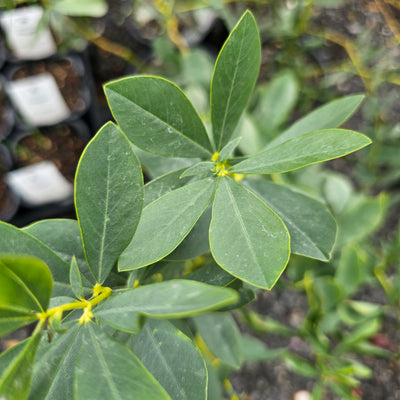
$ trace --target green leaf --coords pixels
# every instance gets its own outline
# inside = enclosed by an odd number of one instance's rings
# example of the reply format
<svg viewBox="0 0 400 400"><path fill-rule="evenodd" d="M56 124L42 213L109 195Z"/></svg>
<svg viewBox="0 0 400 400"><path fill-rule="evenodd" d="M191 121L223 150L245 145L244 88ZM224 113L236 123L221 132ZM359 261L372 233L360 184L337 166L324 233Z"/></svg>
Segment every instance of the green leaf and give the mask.
<svg viewBox="0 0 400 400"><path fill-rule="evenodd" d="M36 353L41 337L39 329L28 339L16 346L11 348L0 356L0 398L10 400L24 400L28 397L34 362Z"/></svg>
<svg viewBox="0 0 400 400"><path fill-rule="evenodd" d="M352 204L347 207L340 215L337 219L339 228L336 246L340 247L350 242L354 243L364 239L380 226L386 213L388 197L385 193L381 193L379 196L370 198L366 197L360 197Z"/></svg>
<svg viewBox="0 0 400 400"><path fill-rule="evenodd" d="M202 161L204 162L199 162L193 165L184 171L180 177L180 178L199 175L202 174L213 171L214 166L214 162L210 161Z"/></svg>
<svg viewBox="0 0 400 400"><path fill-rule="evenodd" d="M136 229L140 217L143 201L143 179L139 162L128 140L114 124L108 122L100 130L85 149L79 163L75 180L75 197L76 209L83 240L85 253L93 276L99 283L103 283L121 253L129 243Z"/></svg>
<svg viewBox="0 0 400 400"><path fill-rule="evenodd" d="M221 268L212 260L210 263L199 268L188 274L183 276L183 279L193 280L205 283L211 285L223 287L228 285L236 278Z"/></svg>
<svg viewBox="0 0 400 400"><path fill-rule="evenodd" d="M240 142L242 138L240 137L239 137L232 140L224 146L222 150L219 152L218 156L218 160L222 162L231 157L234 150L236 149Z"/></svg>
<svg viewBox="0 0 400 400"><path fill-rule="evenodd" d="M251 192L230 178L222 178L219 183L213 207L212 219L210 229L210 247L214 258L220 266L231 274L255 286L267 289L271 289L283 271L288 261L290 252L288 231L281 219L263 202Z"/></svg>
<svg viewBox="0 0 400 400"><path fill-rule="evenodd" d="M242 360L242 355L241 338L239 330L235 322L229 313L210 313L194 317L198 333L207 347L215 357L236 369L240 368Z"/></svg>
<svg viewBox="0 0 400 400"><path fill-rule="evenodd" d="M169 281L143 286L133 289L114 291L110 298L104 301L93 311L95 317L118 329L134 333L138 331L140 327L139 317L142 315L157 318L182 318L219 308L234 303L238 298L234 290L207 285L196 281L182 280L177 279Z"/></svg>
<svg viewBox="0 0 400 400"><path fill-rule="evenodd" d="M73 326L68 329L65 333L56 335L52 342L48 342L47 338L43 338L38 350L37 357L34 368L30 393L29 400L37 400L41 399L52 400L69 400L73 398L73 386L75 365L82 345L83 331L76 322ZM91 372L85 371L84 375L90 375Z"/></svg>
<svg viewBox="0 0 400 400"><path fill-rule="evenodd" d="M0 294L0 308L4 309L29 312L42 312L47 309L52 291L53 282L50 270L44 262L36 258L27 256L12 256L2 255L0 258L0 283L1 287Z"/></svg>
<svg viewBox="0 0 400 400"><path fill-rule="evenodd" d="M167 157L177 157L192 158L196 157L209 158L212 153L212 148L205 128L200 118L190 102L182 91L176 85L169 81L158 77L148 76L134 76L113 81L105 85L105 91L110 108L116 120L131 141L140 148L151 153Z"/></svg>
<svg viewBox="0 0 400 400"><path fill-rule="evenodd" d="M51 0L50 8L62 14L73 16L78 16L101 17L106 14L108 9L107 4L105 0L87 0L83 1L79 0Z"/></svg>
<svg viewBox="0 0 400 400"><path fill-rule="evenodd" d="M49 219L36 222L24 228L23 231L28 233L36 238L55 252L63 260L70 265L74 256L79 266L79 269L83 276L83 282L86 288L92 288L95 282L95 281L89 270L89 268L85 258L81 236L78 221L70 219Z"/></svg>
<svg viewBox="0 0 400 400"><path fill-rule="evenodd" d="M82 279L77 262L76 261L75 257L74 256L71 262L70 273L70 281L72 289L76 297L79 298L83 299L84 297L84 292L82 284Z"/></svg>
<svg viewBox="0 0 400 400"><path fill-rule="evenodd" d="M357 109L365 96L363 95L353 95L332 101L325 105L320 107L307 115L296 122L274 140L268 144L268 148L274 147L288 140L308 132L334 128L338 127L344 123Z"/></svg>
<svg viewBox="0 0 400 400"><path fill-rule="evenodd" d="M235 173L254 174L269 174L286 172L300 168L309 165L341 157L364 147L371 143L371 140L366 136L353 131L340 129L327 129L325 130L310 132L294 138L270 148L235 165L230 171Z"/></svg>
<svg viewBox="0 0 400 400"><path fill-rule="evenodd" d="M228 142L232 136L252 92L258 76L261 57L261 48L259 34L256 22L252 14L247 10L229 36L221 50L216 62L211 85L211 117L214 141L218 150L222 149Z"/></svg>
<svg viewBox="0 0 400 400"><path fill-rule="evenodd" d="M194 182L166 194L144 208L137 231L131 242L119 258L119 270L122 271L136 269L153 263L161 259L173 251L191 230L209 203L214 192L215 184L215 179L206 179Z"/></svg>
<svg viewBox="0 0 400 400"><path fill-rule="evenodd" d="M166 260L186 260L193 259L200 256L209 251L209 242L208 235L211 219L211 213L212 207L209 205L205 211L200 217L190 232L185 238L178 246L173 252L166 256Z"/></svg>
<svg viewBox="0 0 400 400"><path fill-rule="evenodd" d="M192 178L188 177L181 178L182 174L185 170L185 167L177 170L167 173L157 178L152 180L144 186L145 193L144 202L144 206L146 206L160 197L174 190L187 184Z"/></svg>
<svg viewBox="0 0 400 400"><path fill-rule="evenodd" d="M139 358L144 365L163 387L173 400L203 400L207 399L207 370L203 359L197 348L189 338L167 321L149 319L144 326L138 335L132 337L132 350Z"/></svg>
<svg viewBox="0 0 400 400"><path fill-rule="evenodd" d="M245 335L241 335L241 339L243 351L243 362L250 362L266 360L268 361L283 357L286 352L288 351L286 347L272 349L267 347L265 343L253 336L244 334Z"/></svg>
<svg viewBox="0 0 400 400"><path fill-rule="evenodd" d="M289 116L297 100L299 90L299 86L296 78L292 71L285 71L274 79L265 87L260 88L258 92L259 98L255 109L252 114L258 125L262 134L265 136L270 137Z"/></svg>
<svg viewBox="0 0 400 400"><path fill-rule="evenodd" d="M281 217L289 232L291 240L291 252L324 261L329 261L335 241L337 228L335 221L325 205L314 199L292 190L284 186L275 184L264 180L246 180L243 184L257 195Z"/></svg>
<svg viewBox="0 0 400 400"><path fill-rule="evenodd" d="M96 400L103 398L110 400L133 399L138 399L149 400L153 399L162 400L172 400L165 391L134 354L125 346L108 335L93 323L87 323L84 327L84 335L83 339L86 345L82 347L75 372L75 380L74 391L77 399Z"/></svg>
<svg viewBox="0 0 400 400"><path fill-rule="evenodd" d="M362 279L363 273L363 269L365 266L365 261L360 253L354 245L350 244L344 247L341 252L339 261L336 269L335 276L335 280L342 289L346 297L352 294L358 289Z"/></svg>
<svg viewBox="0 0 400 400"><path fill-rule="evenodd" d="M17 254L23 254L36 257L44 261L50 269L54 283L52 296L70 295L72 292L69 283L69 265L47 246L29 234L11 225L1 222L0 223L0 253Z"/></svg>

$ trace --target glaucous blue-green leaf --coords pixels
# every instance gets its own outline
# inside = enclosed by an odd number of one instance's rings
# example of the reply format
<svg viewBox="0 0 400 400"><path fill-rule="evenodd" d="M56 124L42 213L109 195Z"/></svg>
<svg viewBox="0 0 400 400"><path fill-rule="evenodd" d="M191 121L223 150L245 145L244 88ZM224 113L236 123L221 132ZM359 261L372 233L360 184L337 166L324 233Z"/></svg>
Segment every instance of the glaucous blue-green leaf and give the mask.
<svg viewBox="0 0 400 400"><path fill-rule="evenodd" d="M275 77L267 86L258 88L258 102L252 114L263 136L270 137L289 116L298 98L299 86L296 78L293 72L289 70L282 73Z"/></svg>
<svg viewBox="0 0 400 400"><path fill-rule="evenodd" d="M53 296L70 295L72 291L69 284L69 264L59 257L56 253L43 243L28 233L9 224L0 221L0 253L17 254L15 255L22 254L37 257L46 263L50 270L53 278Z"/></svg>
<svg viewBox="0 0 400 400"><path fill-rule="evenodd" d="M340 214L345 207L347 202L351 197L354 191L353 186L349 177L341 174L328 173L326 177L325 181L323 185L323 191L326 201L330 206L335 214Z"/></svg>
<svg viewBox="0 0 400 400"><path fill-rule="evenodd" d="M387 209L388 196L384 193L382 193L378 196L369 198L361 196L352 203L354 204L349 204L341 214L337 217L338 227L338 236L336 245L340 247L350 242L356 242L362 240L379 227L382 222Z"/></svg>
<svg viewBox="0 0 400 400"><path fill-rule="evenodd" d="M357 109L365 96L363 95L351 95L340 99L334 100L325 105L318 108L304 117L297 121L281 134L269 143L267 147L273 147L290 139L308 132L326 129L336 128L343 124Z"/></svg>
<svg viewBox="0 0 400 400"><path fill-rule="evenodd" d="M209 243L208 236L209 228L211 220L211 213L212 207L208 206L204 213L200 217L190 232L175 250L166 257L166 259L171 260L186 260L193 259L200 256L209 251Z"/></svg>
<svg viewBox="0 0 400 400"><path fill-rule="evenodd" d="M7 400L24 400L28 398L29 390L35 357L41 336L40 334L40 330L37 330L32 336L13 348L0 355L0 398Z"/></svg>
<svg viewBox="0 0 400 400"><path fill-rule="evenodd" d="M110 400L137 399L150 400L172 400L162 387L143 365L130 349L104 332L97 325L87 322L84 326L83 340L85 344L81 349L75 372L74 392L76 400L97 400L102 398Z"/></svg>
<svg viewBox="0 0 400 400"><path fill-rule="evenodd" d="M292 190L287 187L263 180L246 180L245 185L256 194L281 217L289 232L291 240L291 252L324 261L329 261L335 241L337 228L335 221L331 214L324 204L312 198Z"/></svg>
<svg viewBox="0 0 400 400"><path fill-rule="evenodd" d="M272 288L284 269L288 261L290 252L290 243L289 234L285 225L277 214L250 191L230 178L223 178L219 181L213 206L210 230L210 247L214 258L220 266L231 274L255 286L267 289Z"/></svg>
<svg viewBox="0 0 400 400"><path fill-rule="evenodd" d="M232 140L224 146L222 150L218 153L218 160L222 162L232 156L232 154L239 144L242 139L241 137L238 137Z"/></svg>
<svg viewBox="0 0 400 400"><path fill-rule="evenodd" d="M187 169L182 173L181 178L185 177L194 176L207 173L208 172L212 171L215 164L211 161L204 161L195 164Z"/></svg>
<svg viewBox="0 0 400 400"><path fill-rule="evenodd" d="M189 338L167 321L159 320L149 319L141 330L139 334L132 336L132 351L136 354L143 364L164 388L173 400L207 400L207 370L203 359L197 348Z"/></svg>
<svg viewBox="0 0 400 400"><path fill-rule="evenodd" d="M139 162L129 142L117 126L111 123L106 123L100 130L84 150L78 166L75 181L75 199L76 209L86 256L90 270L95 279L100 283L104 281L122 252L131 240L137 226L140 217L143 201L143 178Z"/></svg>
<svg viewBox="0 0 400 400"><path fill-rule="evenodd" d="M144 207L156 200L160 197L169 192L174 190L187 184L192 179L189 177L181 177L186 168L182 168L177 170L167 173L155 179L153 179L144 186L145 195L144 198Z"/></svg>
<svg viewBox="0 0 400 400"><path fill-rule="evenodd" d="M153 263L161 259L173 251L186 236L190 231L209 203L214 192L215 184L215 180L211 178L194 182L166 194L144 208L137 230L132 240L119 259L119 271L136 269Z"/></svg>
<svg viewBox="0 0 400 400"><path fill-rule="evenodd" d="M82 345L83 331L76 322L64 333L56 335L50 343L46 336L42 340L39 347L33 373L29 400L69 400L74 398L73 391L74 373L77 360ZM84 371L82 375L91 375L91 371Z"/></svg>
<svg viewBox="0 0 400 400"><path fill-rule="evenodd" d="M221 150L229 141L232 136L252 92L258 76L261 57L261 50L259 34L255 19L248 10L242 17L234 29L233 29L221 50L216 62L211 85L211 116L213 136L217 150Z"/></svg>
<svg viewBox="0 0 400 400"><path fill-rule="evenodd" d="M300 168L309 165L341 157L360 149L370 144L371 140L366 136L354 131L339 129L326 129L307 133L270 148L237 164L231 168L231 172L249 174L269 174L286 172Z"/></svg>
<svg viewBox="0 0 400 400"><path fill-rule="evenodd" d="M52 9L62 14L73 16L78 16L101 17L106 14L108 9L106 0L87 0L83 1L79 0L51 0L51 2L49 5Z"/></svg>
<svg viewBox="0 0 400 400"><path fill-rule="evenodd" d="M114 291L111 296L94 309L94 315L108 324L118 329L134 333L138 331L140 327L139 317L142 315L157 318L182 318L220 308L233 303L237 301L238 297L235 290L217 287L194 281L176 279L172 280L138 287L139 288Z"/></svg>
<svg viewBox="0 0 400 400"><path fill-rule="evenodd" d="M77 262L74 256L71 261L70 272L70 279L71 287L74 293L77 298L84 298L85 293L84 292L82 284L82 279Z"/></svg>
<svg viewBox="0 0 400 400"><path fill-rule="evenodd" d="M112 112L116 120L130 140L141 149L157 155L168 157L200 158L209 158L213 151L206 130L199 116L186 96L174 83L162 78L151 76L134 76L117 80L105 85L105 93Z"/></svg>
<svg viewBox="0 0 400 400"><path fill-rule="evenodd" d="M75 257L83 277L83 282L86 287L92 287L95 281L89 269L84 253L79 225L77 220L67 219L49 219L47 220L41 220L23 228L23 231L28 233L33 236L53 250L57 255L70 265L72 258Z"/></svg>
<svg viewBox="0 0 400 400"><path fill-rule="evenodd" d="M241 336L238 328L230 313L208 313L194 318L196 325L197 331L204 343L214 356L236 369L240 368L242 357Z"/></svg>

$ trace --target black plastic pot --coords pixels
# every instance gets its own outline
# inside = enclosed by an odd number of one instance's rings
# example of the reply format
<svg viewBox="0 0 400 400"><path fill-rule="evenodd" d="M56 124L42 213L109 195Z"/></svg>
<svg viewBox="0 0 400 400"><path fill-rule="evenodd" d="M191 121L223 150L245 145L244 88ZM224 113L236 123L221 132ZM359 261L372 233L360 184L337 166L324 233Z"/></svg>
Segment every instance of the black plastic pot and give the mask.
<svg viewBox="0 0 400 400"><path fill-rule="evenodd" d="M49 126L64 122L70 122L79 118L87 112L90 106L91 100L90 87L86 84L87 78L87 72L82 59L77 53L62 57L54 57L44 60L27 62L22 64L7 65L4 71L5 81L4 86L17 112L17 126L21 129L26 129L30 126Z"/></svg>

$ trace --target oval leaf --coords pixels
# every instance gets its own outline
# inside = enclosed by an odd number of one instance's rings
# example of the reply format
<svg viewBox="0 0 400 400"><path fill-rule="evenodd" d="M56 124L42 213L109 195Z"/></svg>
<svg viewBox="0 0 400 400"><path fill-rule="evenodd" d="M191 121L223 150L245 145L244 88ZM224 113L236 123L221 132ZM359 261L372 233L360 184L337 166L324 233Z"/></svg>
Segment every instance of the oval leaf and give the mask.
<svg viewBox="0 0 400 400"><path fill-rule="evenodd" d="M189 338L167 321L149 319L138 335L133 337L132 342L132 350L137 355L144 365L165 389L173 400L203 400L207 399L207 370L203 359L197 348Z"/></svg>
<svg viewBox="0 0 400 400"><path fill-rule="evenodd" d="M107 12L108 7L105 0L87 0L83 1L79 0L59 0L55 1L53 0L49 7L55 10L62 14L73 16L79 16L100 17L104 16Z"/></svg>
<svg viewBox="0 0 400 400"><path fill-rule="evenodd" d="M245 184L248 188L256 194L280 216L288 229L291 240L291 252L324 261L329 261L335 241L337 228L335 220L325 205L316 200L283 186L262 180L248 180Z"/></svg>
<svg viewBox="0 0 400 400"><path fill-rule="evenodd" d="M281 173L297 169L309 165L341 157L360 149L370 144L371 140L366 136L354 131L339 129L327 129L319 131L310 132L294 138L276 146L268 149L250 158L235 165L230 171L235 173L252 174L266 174Z"/></svg>
<svg viewBox="0 0 400 400"><path fill-rule="evenodd" d="M206 130L199 116L186 96L176 85L169 81L158 77L148 76L135 76L116 80L105 85L105 91L109 105L116 120L131 141L141 149L155 154L167 157L177 157L192 158L196 157L209 158L213 151Z"/></svg>
<svg viewBox="0 0 400 400"><path fill-rule="evenodd" d="M205 179L192 183L168 193L145 207L136 233L130 244L122 254L119 260L119 271L136 269L153 263L161 259L173 251L179 244L185 238L210 202L214 191L215 183L215 179Z"/></svg>
<svg viewBox="0 0 400 400"><path fill-rule="evenodd" d="M229 178L222 178L218 186L212 212L212 219L210 229L210 246L213 256L219 265L231 274L255 286L268 289L273 286L283 271L288 261L290 252L288 231L281 219L264 203L252 193L245 188Z"/></svg>
<svg viewBox="0 0 400 400"><path fill-rule="evenodd" d="M259 34L256 22L251 12L246 11L230 34L221 50L216 62L211 85L211 117L214 140L218 151L222 149L230 140L254 88L259 72L261 56L261 48Z"/></svg>
<svg viewBox="0 0 400 400"><path fill-rule="evenodd" d="M139 162L129 142L119 129L113 123L108 123L99 131L86 148L79 163L75 180L75 197L76 209L87 260L92 274L97 281L103 283L119 256L129 243L136 229L140 217L143 200L143 179Z"/></svg>
<svg viewBox="0 0 400 400"><path fill-rule="evenodd" d="M108 324L118 329L134 333L139 330L139 316L142 315L159 318L182 318L219 308L233 303L239 299L235 290L217 287L194 281L186 280L172 280L164 282L143 286L134 289L130 289L113 292L110 298L100 304L94 311L94 315Z"/></svg>
<svg viewBox="0 0 400 400"><path fill-rule="evenodd" d="M273 147L290 139L308 132L326 129L336 128L343 124L357 109L365 96L363 95L352 95L340 99L334 100L318 108L304 117L297 121L285 131L271 142L269 143L267 147Z"/></svg>
<svg viewBox="0 0 400 400"><path fill-rule="evenodd" d="M151 374L147 370L139 360L128 348L105 333L98 327L92 323L89 323L84 325L84 335L83 339L85 343L81 350L75 372L75 395L77 399L96 400L103 398L110 400L133 399L143 399L172 400L165 391Z"/></svg>

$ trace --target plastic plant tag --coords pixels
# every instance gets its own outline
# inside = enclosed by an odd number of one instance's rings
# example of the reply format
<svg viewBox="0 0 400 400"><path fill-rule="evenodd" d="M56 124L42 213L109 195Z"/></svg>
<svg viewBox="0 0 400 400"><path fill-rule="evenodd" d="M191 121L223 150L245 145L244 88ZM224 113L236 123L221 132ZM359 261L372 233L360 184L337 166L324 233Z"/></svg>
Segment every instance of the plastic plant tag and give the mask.
<svg viewBox="0 0 400 400"><path fill-rule="evenodd" d="M9 11L3 12L0 18L1 26L5 32L8 45L15 56L20 59L29 59L33 60L46 58L56 53L57 48L51 33L48 28L40 26L43 13L42 7L32 6Z"/></svg>
<svg viewBox="0 0 400 400"><path fill-rule="evenodd" d="M48 161L44 161L32 165L9 172L6 178L9 185L21 198L26 205L33 206L39 206L47 203L63 201L73 196L73 185L67 181L52 162Z"/></svg>
<svg viewBox="0 0 400 400"><path fill-rule="evenodd" d="M7 91L13 103L25 121L30 124L36 126L41 126L52 125L62 121L69 117L71 113L66 103L59 90L54 77L49 73L44 73L30 77L9 82L7 85Z"/></svg>

